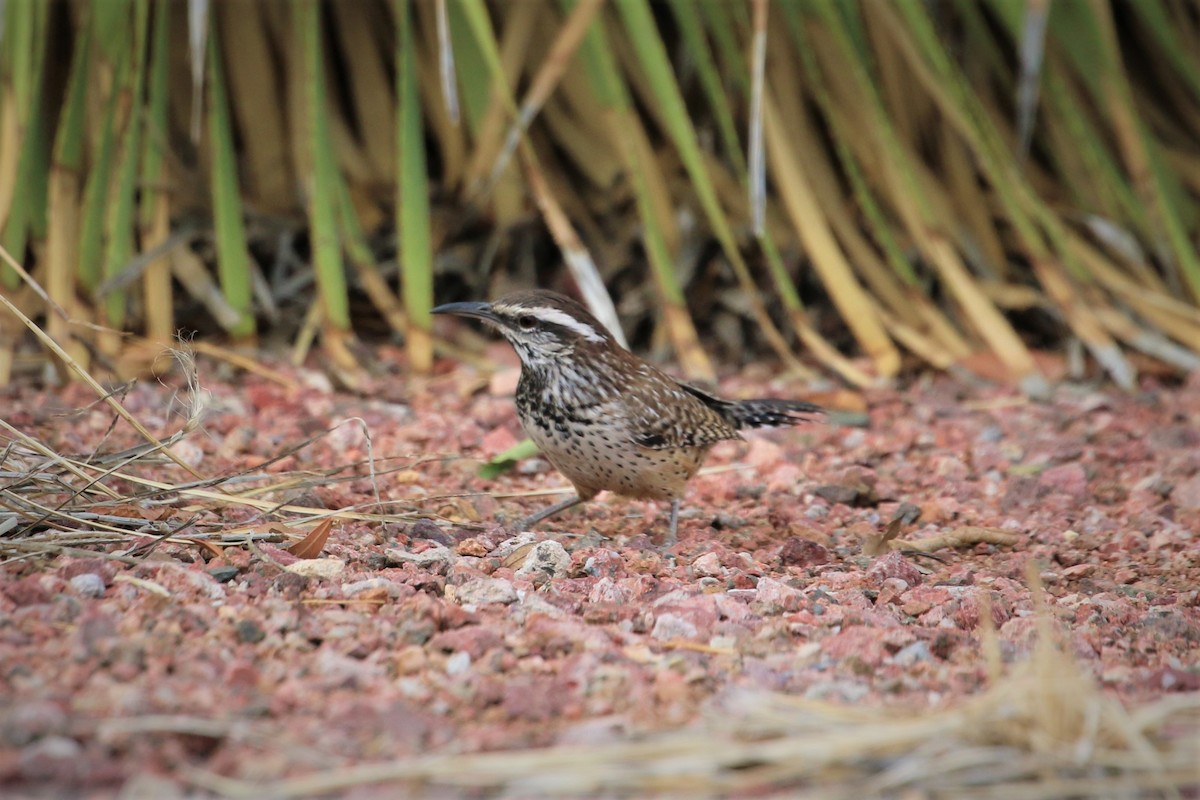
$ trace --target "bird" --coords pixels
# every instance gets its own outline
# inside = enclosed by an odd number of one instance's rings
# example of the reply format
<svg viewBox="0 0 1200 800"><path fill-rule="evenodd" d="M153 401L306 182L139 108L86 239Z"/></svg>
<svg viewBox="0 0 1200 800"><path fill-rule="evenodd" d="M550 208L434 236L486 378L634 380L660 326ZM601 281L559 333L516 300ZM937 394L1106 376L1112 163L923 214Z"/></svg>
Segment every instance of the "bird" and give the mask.
<svg viewBox="0 0 1200 800"><path fill-rule="evenodd" d="M625 497L671 501L669 544L676 541L680 506L687 481L697 472L710 448L718 442L742 438L741 431L760 427L793 425L815 419L824 410L809 402L781 399L726 400L676 379L623 347L596 317L574 299L543 289L518 291L491 302L455 302L434 307L430 312L477 319L499 332L514 348L521 363L515 398L517 415L524 429L548 461L572 483L576 494L517 522L523 531L606 490Z"/></svg>

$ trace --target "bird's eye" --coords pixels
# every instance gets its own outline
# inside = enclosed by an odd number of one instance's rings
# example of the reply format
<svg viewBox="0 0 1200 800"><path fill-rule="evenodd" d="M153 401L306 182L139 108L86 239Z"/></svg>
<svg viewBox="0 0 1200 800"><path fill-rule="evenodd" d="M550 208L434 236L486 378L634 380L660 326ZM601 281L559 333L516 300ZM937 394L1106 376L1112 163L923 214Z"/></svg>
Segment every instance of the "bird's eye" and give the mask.
<svg viewBox="0 0 1200 800"><path fill-rule="evenodd" d="M524 331L532 331L536 326L537 321L533 315L527 314L522 314L517 319L518 326Z"/></svg>

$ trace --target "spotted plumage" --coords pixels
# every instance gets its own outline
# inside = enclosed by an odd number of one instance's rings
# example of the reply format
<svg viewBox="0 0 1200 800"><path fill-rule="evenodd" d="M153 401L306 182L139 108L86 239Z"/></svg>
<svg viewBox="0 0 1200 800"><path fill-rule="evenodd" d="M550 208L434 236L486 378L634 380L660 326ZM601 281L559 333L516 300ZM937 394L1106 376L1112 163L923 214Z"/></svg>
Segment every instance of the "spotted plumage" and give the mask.
<svg viewBox="0 0 1200 800"><path fill-rule="evenodd" d="M527 433L550 462L573 484L578 495L523 520L526 527L605 490L631 497L672 501L671 535L674 539L679 502L688 479L698 470L709 449L719 441L740 438L740 430L769 425L789 425L807 420L822 409L805 402L767 399L727 401L680 382L621 347L599 321L578 302L552 292L536 290L511 294L493 303L456 303L440 306L433 311L479 318L498 330L514 346L522 365L516 396L517 413Z"/></svg>

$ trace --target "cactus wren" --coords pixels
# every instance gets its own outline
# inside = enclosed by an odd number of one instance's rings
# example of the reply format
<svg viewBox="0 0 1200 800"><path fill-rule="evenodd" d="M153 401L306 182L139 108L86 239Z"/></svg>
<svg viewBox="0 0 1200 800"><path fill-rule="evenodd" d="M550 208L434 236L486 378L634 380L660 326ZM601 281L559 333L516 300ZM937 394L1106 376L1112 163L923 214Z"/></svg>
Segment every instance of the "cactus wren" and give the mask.
<svg viewBox="0 0 1200 800"><path fill-rule="evenodd" d="M461 302L438 306L431 311L480 319L499 331L515 348L522 366L516 394L517 413L524 429L548 460L573 484L577 495L525 518L518 524L524 529L606 490L634 498L671 500L670 541L675 541L680 500L687 480L698 470L708 450L718 441L741 438L740 430L765 426L790 425L805 421L822 409L806 402L771 399L727 401L680 382L620 346L602 324L578 302L546 290L513 293L495 302Z"/></svg>

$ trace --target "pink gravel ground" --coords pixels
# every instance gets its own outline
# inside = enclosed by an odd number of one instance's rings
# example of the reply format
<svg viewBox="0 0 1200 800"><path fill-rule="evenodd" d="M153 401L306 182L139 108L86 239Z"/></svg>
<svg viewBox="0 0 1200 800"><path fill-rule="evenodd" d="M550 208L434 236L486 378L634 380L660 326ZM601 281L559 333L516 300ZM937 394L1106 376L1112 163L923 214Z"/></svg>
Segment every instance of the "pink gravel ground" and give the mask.
<svg viewBox="0 0 1200 800"><path fill-rule="evenodd" d="M519 538L500 524L557 497L510 495L566 485L537 458L491 481L477 477L479 461L521 438L510 396L512 372L495 380L450 364L424 382L384 375L365 397L331 391L314 371L293 371L298 389L201 361L201 381L212 401L204 428L175 449L205 477L248 469L350 417L360 418L265 469L274 480L376 457L383 498L433 521L339 521L319 559L304 564L276 546L226 547L219 556L198 546L163 544L138 565L82 555L16 559L0 568L0 792L49 796L88 787L96 797L113 796L133 780L180 793L182 766L257 780L426 752L460 752L591 741L686 724L736 687L755 687L854 705L942 707L985 685L980 617L989 612L1008 662L1028 653L1035 633L1028 569L1035 566L1065 645L1106 691L1130 703L1200 687L1200 374L1178 387L1147 380L1137 393L1062 385L1048 403L1028 402L1010 391L939 377L865 395L871 423L863 429L817 424L718 446L689 490L677 545L660 551L667 507L606 496ZM5 420L63 453L110 451L138 443L82 386L43 390L26 385L0 390ZM913 540L968 526L995 527L1016 535L1016 545L872 558L861 554L862 537L882 532L902 502L920 507L923 516L903 536ZM355 479L265 495L265 499L335 509L371 502L373 489L361 465ZM147 380L123 399L142 423L164 436L177 427L166 387ZM201 501L197 530L219 530L260 519L250 510ZM799 395L800 388L751 373L722 382L728 395ZM139 465L137 473L183 483L178 467Z"/></svg>

